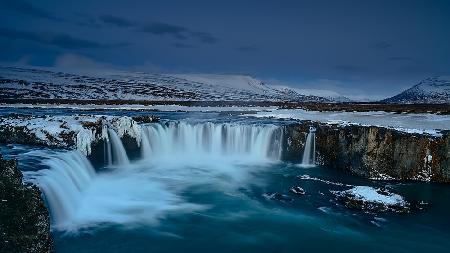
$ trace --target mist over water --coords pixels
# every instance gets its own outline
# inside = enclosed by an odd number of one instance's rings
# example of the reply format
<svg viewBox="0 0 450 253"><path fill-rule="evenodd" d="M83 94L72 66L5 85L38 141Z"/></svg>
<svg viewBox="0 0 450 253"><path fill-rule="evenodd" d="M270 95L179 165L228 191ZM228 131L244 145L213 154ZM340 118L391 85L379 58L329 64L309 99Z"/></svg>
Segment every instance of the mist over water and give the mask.
<svg viewBox="0 0 450 253"><path fill-rule="evenodd" d="M208 209L211 205L195 203L184 198L182 193L193 187L200 187L207 190L231 192L236 191L252 179L252 173L265 169L267 165L278 161L281 153L281 128L271 125L257 125L200 123L194 124L172 122L163 124L151 124L142 128L141 157L138 161L130 162L121 140L113 130L109 130L109 139L105 142L107 146L105 150L108 161L113 161L104 170L96 172L88 160L79 151L71 151L55 155L44 162L49 168L37 181L44 193L49 206L54 226L57 230L72 231L105 225L120 224L125 226L148 225L157 225L159 220L167 215L186 213Z"/></svg>

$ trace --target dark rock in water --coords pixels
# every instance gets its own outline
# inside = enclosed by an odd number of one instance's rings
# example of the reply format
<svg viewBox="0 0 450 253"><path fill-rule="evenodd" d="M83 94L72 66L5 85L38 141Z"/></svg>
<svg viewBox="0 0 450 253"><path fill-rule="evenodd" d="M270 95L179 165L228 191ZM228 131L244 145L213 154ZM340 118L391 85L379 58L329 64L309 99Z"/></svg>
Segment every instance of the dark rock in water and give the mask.
<svg viewBox="0 0 450 253"><path fill-rule="evenodd" d="M290 193L291 192L298 195L304 195L305 193L304 189L300 187L296 186L298 187L293 187L290 189Z"/></svg>
<svg viewBox="0 0 450 253"><path fill-rule="evenodd" d="M0 154L0 251L11 253L23 253L32 252L34 253L53 252L53 243L50 232L50 217L42 199L40 190L35 186L30 184L26 186L22 184L22 173L18 170L16 161L12 160L3 160Z"/></svg>
<svg viewBox="0 0 450 253"><path fill-rule="evenodd" d="M355 209L374 212L384 212L407 213L410 211L410 204L404 200L401 196L390 192L384 189L376 189L371 187L365 186L356 186L348 190L340 191L331 191L336 197L338 201L344 204L347 208L351 209Z"/></svg>
<svg viewBox="0 0 450 253"><path fill-rule="evenodd" d="M422 201L419 202L415 204L415 208L418 210L422 210L420 211L428 209L429 203L422 200Z"/></svg>
<svg viewBox="0 0 450 253"><path fill-rule="evenodd" d="M140 123L148 123L159 122L160 120L160 118L156 116L152 115L142 115L140 116L133 116L132 119L137 122Z"/></svg>
<svg viewBox="0 0 450 253"><path fill-rule="evenodd" d="M274 192L276 193L270 192L266 192L268 193L263 194L263 196L269 199L281 201L288 202L292 202L293 200L293 199L286 195L280 193Z"/></svg>

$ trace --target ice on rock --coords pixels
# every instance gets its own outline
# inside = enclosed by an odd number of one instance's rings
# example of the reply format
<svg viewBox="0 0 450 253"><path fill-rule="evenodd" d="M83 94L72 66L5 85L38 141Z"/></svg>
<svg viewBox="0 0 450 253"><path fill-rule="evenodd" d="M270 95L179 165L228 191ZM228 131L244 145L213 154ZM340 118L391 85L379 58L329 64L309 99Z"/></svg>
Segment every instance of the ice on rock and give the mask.
<svg viewBox="0 0 450 253"><path fill-rule="evenodd" d="M102 139L108 139L107 129L113 129L121 137L128 135L136 140L139 145L141 138L141 126L130 117L126 116L81 115L72 115L70 116L43 116L37 117L21 116L5 118L0 124L0 126L14 127L24 127L40 141L44 144L51 146L67 147L71 147L71 142L74 142L74 147L84 154L87 155L91 153L91 144ZM101 126L101 132L96 130Z"/></svg>
<svg viewBox="0 0 450 253"><path fill-rule="evenodd" d="M355 186L347 190L341 191L331 191L337 198L341 202L347 207L353 209L358 209L368 211L382 212L389 211L401 213L409 212L409 203L401 196L384 189L377 189L372 187L366 186Z"/></svg>

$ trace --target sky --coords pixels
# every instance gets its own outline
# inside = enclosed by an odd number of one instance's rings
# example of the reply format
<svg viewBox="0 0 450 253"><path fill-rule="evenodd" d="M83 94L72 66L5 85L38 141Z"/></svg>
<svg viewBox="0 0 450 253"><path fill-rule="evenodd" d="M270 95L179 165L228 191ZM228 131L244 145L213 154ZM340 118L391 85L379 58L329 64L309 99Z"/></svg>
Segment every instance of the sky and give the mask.
<svg viewBox="0 0 450 253"><path fill-rule="evenodd" d="M232 0L214 1L181 0L145 1L132 0L124 1L94 1L90 0L62 1L0 0L0 65L51 67L70 70L119 69L133 71L176 73L246 74L270 83L310 89L328 89L354 99L378 99L394 95L428 77L450 74L450 1L426 0L358 0L272 1Z"/></svg>

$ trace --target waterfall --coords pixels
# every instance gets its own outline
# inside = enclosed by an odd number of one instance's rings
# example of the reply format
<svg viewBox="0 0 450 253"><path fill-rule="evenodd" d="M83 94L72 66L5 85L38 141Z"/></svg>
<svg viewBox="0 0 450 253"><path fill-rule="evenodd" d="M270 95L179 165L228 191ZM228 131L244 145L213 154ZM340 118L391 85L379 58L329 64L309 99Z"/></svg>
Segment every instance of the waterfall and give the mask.
<svg viewBox="0 0 450 253"><path fill-rule="evenodd" d="M51 211L53 221L57 226L60 225L70 217L73 216L82 197L83 193L90 185L96 174L94 169L85 156L78 151L68 151L70 152L61 153L44 161L43 164L50 168L45 170L41 173L44 174L37 179L38 185L44 194Z"/></svg>
<svg viewBox="0 0 450 253"><path fill-rule="evenodd" d="M227 156L240 157L246 159L279 159L281 152L281 145L282 129L274 125L248 125L233 123L197 123L193 124L182 122L171 122L164 124L153 124L143 127L142 142L141 150L144 158L167 156L175 157L175 155L196 158L204 156L213 156L222 157Z"/></svg>
<svg viewBox="0 0 450 253"><path fill-rule="evenodd" d="M316 129L312 127L311 126L308 134L307 137L304 151L302 161L302 165L314 165L315 163L315 133Z"/></svg>
<svg viewBox="0 0 450 253"><path fill-rule="evenodd" d="M111 147L113 158L114 164L117 165L125 165L130 163L129 159L126 152L122 142L115 131L111 129L108 129L109 139L110 139L109 143ZM110 152L110 149L107 151ZM109 153L108 154L109 157Z"/></svg>
<svg viewBox="0 0 450 253"><path fill-rule="evenodd" d="M142 160L130 163L121 140L114 130L108 129L108 138L105 142L106 148L105 158L116 166L125 169L103 170L97 173L84 155L77 151L70 151L56 154L42 162L49 168L40 171L36 181L43 193L51 214L53 228L69 231L101 224L122 224L146 222L153 223L166 213L175 211L190 213L207 207L186 201L180 193L192 186L210 184L221 188L236 189L251 181L254 172L266 168L258 163L281 158L283 129L274 125L248 125L236 123L200 123L170 122L142 125L141 146Z"/></svg>

